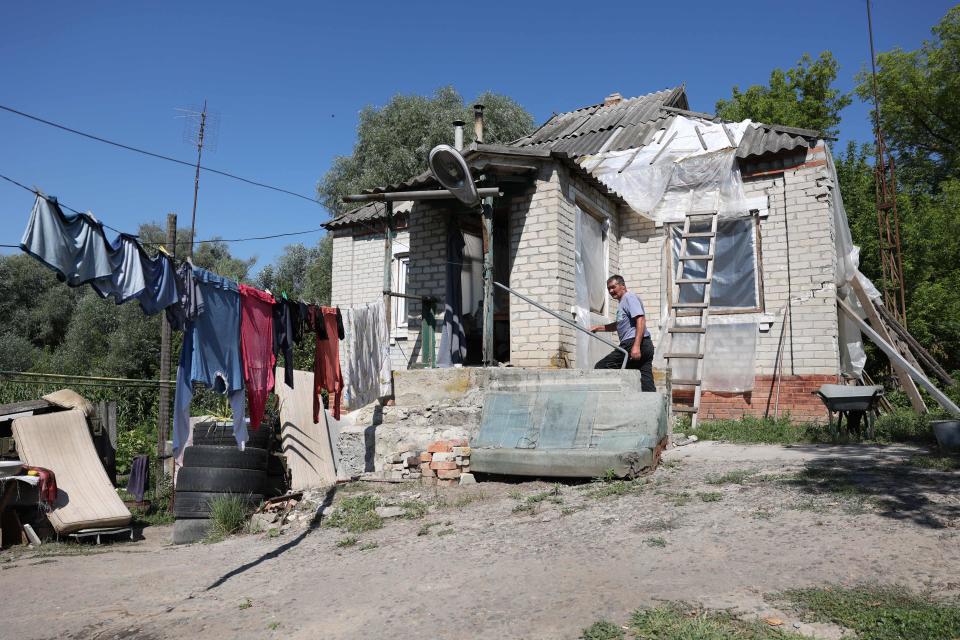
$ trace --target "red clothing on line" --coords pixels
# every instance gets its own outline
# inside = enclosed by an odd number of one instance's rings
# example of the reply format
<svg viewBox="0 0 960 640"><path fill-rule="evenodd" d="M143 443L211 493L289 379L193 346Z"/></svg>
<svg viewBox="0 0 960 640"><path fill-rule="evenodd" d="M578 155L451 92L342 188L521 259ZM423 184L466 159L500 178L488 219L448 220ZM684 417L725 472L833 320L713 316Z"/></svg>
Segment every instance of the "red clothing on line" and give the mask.
<svg viewBox="0 0 960 640"><path fill-rule="evenodd" d="M274 297L251 286L240 284L241 306L241 318L240 331L244 381L248 399L251 428L257 430L262 421L268 396L275 383L274 377L275 357L273 350L273 311Z"/></svg>
<svg viewBox="0 0 960 640"><path fill-rule="evenodd" d="M311 305L309 309L310 323L316 334L316 344L314 368L314 423L318 423L320 414L323 409L319 391L326 389L332 398L331 404L333 417L339 420L342 393L344 385L339 358L339 344L338 319L339 313L338 308L318 307ZM326 330L321 331L320 327Z"/></svg>

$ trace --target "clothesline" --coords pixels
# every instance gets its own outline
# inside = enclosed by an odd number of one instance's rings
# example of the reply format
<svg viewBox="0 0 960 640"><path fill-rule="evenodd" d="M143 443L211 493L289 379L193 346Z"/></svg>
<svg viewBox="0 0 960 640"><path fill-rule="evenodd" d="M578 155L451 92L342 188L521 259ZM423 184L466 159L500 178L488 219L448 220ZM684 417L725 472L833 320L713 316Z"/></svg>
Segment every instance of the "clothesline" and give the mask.
<svg viewBox="0 0 960 640"><path fill-rule="evenodd" d="M86 213L66 218L56 199L38 193L20 247L27 253L56 272L70 286L90 285L103 298L111 297L118 305L137 298L144 313L151 315L164 311L172 328L183 333L174 400L174 448L177 459L191 442L190 409L195 383L228 396L233 416L233 433L240 449L248 439L245 405L249 404L250 428L259 428L269 395L275 389L274 368L281 353L284 360L284 383L293 388L294 345L302 343L307 333L315 333L314 380L314 422L318 422L321 411L320 392L326 390L330 396L334 418L339 419L341 398L344 388L339 342L347 337L342 310L288 298L284 292L277 296L193 265L189 258L177 266L168 254L149 257L136 237L121 233L113 242L107 242L102 223ZM365 402L381 397L382 385L390 371L385 308L382 299L347 316L352 340L345 353L353 380L376 392L371 399L365 392L354 394Z"/></svg>
<svg viewBox="0 0 960 640"><path fill-rule="evenodd" d="M312 229L261 236L231 239L215 238L200 240L195 240L189 243L194 245L207 243L226 242L240 242L310 234L325 231L324 226ZM0 178L9 182L35 195L42 195L35 189L26 186L0 173ZM67 205L59 201L60 206L67 209L76 214L80 215L82 212ZM143 242L140 244L154 246L162 246L166 243L154 242ZM100 223L104 226L118 233L122 232L104 223ZM19 245L10 245L4 244L0 246L18 249ZM183 244L179 240L176 244Z"/></svg>

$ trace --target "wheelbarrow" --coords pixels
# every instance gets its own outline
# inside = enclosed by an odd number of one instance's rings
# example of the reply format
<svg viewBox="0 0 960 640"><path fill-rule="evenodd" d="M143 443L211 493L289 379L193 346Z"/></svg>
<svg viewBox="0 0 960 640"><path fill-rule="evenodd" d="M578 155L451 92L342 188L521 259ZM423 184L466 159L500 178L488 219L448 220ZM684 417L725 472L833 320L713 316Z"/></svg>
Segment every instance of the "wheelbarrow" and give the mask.
<svg viewBox="0 0 960 640"><path fill-rule="evenodd" d="M883 387L879 385L865 386L858 386L834 384L824 384L814 393L820 398L831 414L831 424L833 412L838 414L836 429L839 434L845 417L847 421L847 432L861 437L861 424L865 415L867 419L867 438L874 438L873 421L870 416L883 393Z"/></svg>

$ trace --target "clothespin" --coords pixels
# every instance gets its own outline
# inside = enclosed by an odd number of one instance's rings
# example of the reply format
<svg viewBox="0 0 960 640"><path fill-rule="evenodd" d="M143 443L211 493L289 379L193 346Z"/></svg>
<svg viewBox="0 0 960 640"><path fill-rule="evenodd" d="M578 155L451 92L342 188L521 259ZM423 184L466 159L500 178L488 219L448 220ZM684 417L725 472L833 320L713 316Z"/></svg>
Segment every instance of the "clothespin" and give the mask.
<svg viewBox="0 0 960 640"><path fill-rule="evenodd" d="M165 255L171 258L175 257L162 245L158 245L158 250Z"/></svg>

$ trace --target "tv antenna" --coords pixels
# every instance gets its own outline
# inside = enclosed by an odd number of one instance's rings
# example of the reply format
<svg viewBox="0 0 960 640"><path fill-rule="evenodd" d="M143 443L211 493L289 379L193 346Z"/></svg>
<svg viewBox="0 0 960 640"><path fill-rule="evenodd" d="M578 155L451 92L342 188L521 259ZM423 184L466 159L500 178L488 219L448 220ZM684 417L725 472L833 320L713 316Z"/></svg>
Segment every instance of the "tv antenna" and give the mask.
<svg viewBox="0 0 960 640"><path fill-rule="evenodd" d="M190 241L187 252L188 256L192 256L195 233L195 226L199 187L199 180L202 154L205 147L211 152L216 150L217 135L219 128L219 115L208 111L206 99L204 100L202 108L177 108L184 115L178 116L184 118L183 140L188 143L197 147L197 160L195 173L193 207L192 212Z"/></svg>

